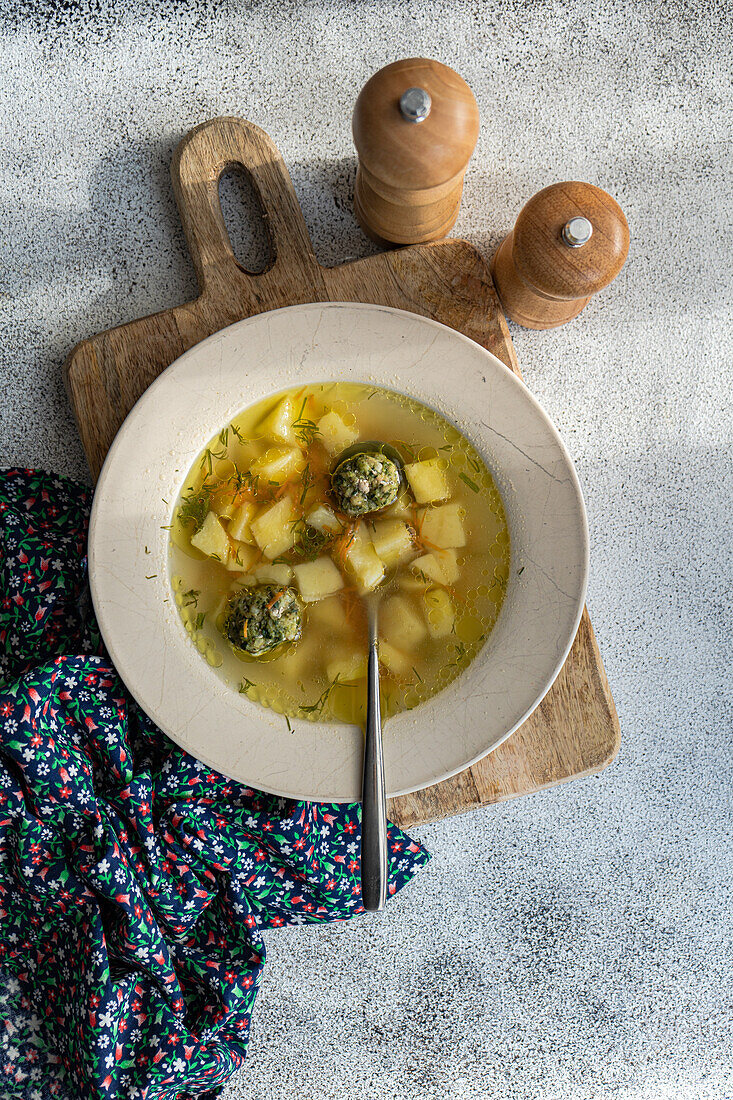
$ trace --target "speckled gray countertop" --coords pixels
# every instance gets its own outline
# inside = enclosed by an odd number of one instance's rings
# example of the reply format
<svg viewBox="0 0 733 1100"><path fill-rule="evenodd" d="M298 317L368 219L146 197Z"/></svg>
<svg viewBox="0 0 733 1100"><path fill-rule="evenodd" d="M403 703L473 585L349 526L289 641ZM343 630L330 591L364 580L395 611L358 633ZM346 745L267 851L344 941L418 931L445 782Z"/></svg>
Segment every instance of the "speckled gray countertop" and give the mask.
<svg viewBox="0 0 733 1100"><path fill-rule="evenodd" d="M350 115L356 94L371 72L400 56L431 55L457 68L477 93L483 124L456 230L489 255L529 195L556 179L586 179L611 191L629 216L633 249L620 278L567 327L542 334L511 328L526 380L558 425L575 459L587 499L592 541L589 605L617 703L624 738L618 759L603 775L419 830L434 860L383 915L333 927L272 932L247 1067L225 1091L226 1100L390 1100L480 1100L723 1100L733 1095L731 744L732 355L730 252L730 31L725 4L610 2L234 3L159 2L154 9L4 1L0 40L0 222L3 334L0 462L42 465L73 476L88 477L63 390L59 366L82 336L187 299L195 287L167 177L171 152L186 129L216 114L242 114L268 130L288 162L320 260L331 263L371 251L353 220ZM228 185L225 205L242 256L257 243L242 218L236 185Z"/></svg>

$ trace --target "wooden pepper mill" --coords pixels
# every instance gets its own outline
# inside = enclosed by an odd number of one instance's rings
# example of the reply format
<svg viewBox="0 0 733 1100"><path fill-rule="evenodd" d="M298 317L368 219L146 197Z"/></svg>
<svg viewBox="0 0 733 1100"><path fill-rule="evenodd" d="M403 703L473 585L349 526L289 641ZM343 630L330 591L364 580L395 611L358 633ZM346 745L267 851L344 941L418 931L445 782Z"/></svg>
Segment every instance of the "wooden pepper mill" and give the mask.
<svg viewBox="0 0 733 1100"><path fill-rule="evenodd" d="M520 325L535 329L546 329L560 326L578 315L595 293L612 282L621 270L629 251L629 228L622 210L612 197L598 187L582 182L555 183L537 193L521 210L513 231L504 239L494 256L490 270L505 313Z"/></svg>
<svg viewBox="0 0 733 1100"><path fill-rule="evenodd" d="M455 222L460 205L465 171L476 144L479 122L477 102L466 82L449 67L433 60L419 58L396 61L375 73L359 93L352 118L353 136L359 159L355 190L355 214L364 232L380 243L411 244L444 238Z"/></svg>

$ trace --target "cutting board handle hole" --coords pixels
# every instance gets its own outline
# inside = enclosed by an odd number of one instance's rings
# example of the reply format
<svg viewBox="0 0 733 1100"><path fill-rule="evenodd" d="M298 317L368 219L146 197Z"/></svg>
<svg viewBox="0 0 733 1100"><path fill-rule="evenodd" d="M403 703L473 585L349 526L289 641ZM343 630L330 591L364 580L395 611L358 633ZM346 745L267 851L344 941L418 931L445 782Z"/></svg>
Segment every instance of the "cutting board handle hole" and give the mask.
<svg viewBox="0 0 733 1100"><path fill-rule="evenodd" d="M261 274L273 266L276 257L267 224L265 212L258 193L244 167L237 165L225 170L220 177L218 187L223 219L235 259L244 271L253 275Z"/></svg>

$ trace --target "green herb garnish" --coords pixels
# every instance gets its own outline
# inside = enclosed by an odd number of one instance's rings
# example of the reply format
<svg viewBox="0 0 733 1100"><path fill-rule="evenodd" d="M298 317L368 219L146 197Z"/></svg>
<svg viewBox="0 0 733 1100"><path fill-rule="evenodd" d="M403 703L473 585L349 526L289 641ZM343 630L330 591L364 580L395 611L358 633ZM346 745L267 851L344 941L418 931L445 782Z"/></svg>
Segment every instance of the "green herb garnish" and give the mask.
<svg viewBox="0 0 733 1100"><path fill-rule="evenodd" d="M300 562L314 560L329 546L336 540L337 535L322 533L309 526L304 517L300 518L291 522L291 526L295 539L292 552ZM283 556L283 562L289 564L291 559Z"/></svg>
<svg viewBox="0 0 733 1100"><path fill-rule="evenodd" d="M213 462L226 459L227 455L226 449L223 445L220 450L214 450L207 448L204 452L201 459L200 466L202 468L206 466L208 477L213 473Z"/></svg>
<svg viewBox="0 0 733 1100"><path fill-rule="evenodd" d="M309 464L306 464L301 476L302 486L302 490L299 502L300 506L302 506L309 488L312 484L314 479L312 473L311 473Z"/></svg>
<svg viewBox="0 0 733 1100"><path fill-rule="evenodd" d="M456 655L454 660L443 667L450 668L459 667L464 660L467 654L467 649L464 643L460 642L455 643L453 647Z"/></svg>
<svg viewBox="0 0 733 1100"><path fill-rule="evenodd" d="M240 694L246 694L248 690L255 686L254 682L250 680L245 677L242 680L238 690Z"/></svg>
<svg viewBox="0 0 733 1100"><path fill-rule="evenodd" d="M305 446L310 446L317 435L321 434L316 423L312 419L306 418L303 415L308 399L306 396L303 401L298 417L291 424L296 434Z"/></svg>
<svg viewBox="0 0 733 1100"><path fill-rule="evenodd" d="M337 675L330 685L329 684L315 703L310 705L300 705L299 709L302 713L311 714L316 713L320 715L323 711L326 704L332 692L339 682L339 675Z"/></svg>
<svg viewBox="0 0 733 1100"><path fill-rule="evenodd" d="M199 612L195 617L192 622L193 628L195 630L199 630L203 627L207 612Z"/></svg>
<svg viewBox="0 0 733 1100"><path fill-rule="evenodd" d="M474 493L479 493L480 489L476 482L474 481L464 473L460 472L458 476Z"/></svg>
<svg viewBox="0 0 733 1100"><path fill-rule="evenodd" d="M191 589L182 594L183 602L182 606L186 607L191 606L197 607L198 599L200 595L200 590Z"/></svg>
<svg viewBox="0 0 733 1100"><path fill-rule="evenodd" d="M209 510L212 489L204 484L198 491L192 488L188 490L188 494L182 499L177 512L178 519L181 524L193 523L196 532L201 528Z"/></svg>

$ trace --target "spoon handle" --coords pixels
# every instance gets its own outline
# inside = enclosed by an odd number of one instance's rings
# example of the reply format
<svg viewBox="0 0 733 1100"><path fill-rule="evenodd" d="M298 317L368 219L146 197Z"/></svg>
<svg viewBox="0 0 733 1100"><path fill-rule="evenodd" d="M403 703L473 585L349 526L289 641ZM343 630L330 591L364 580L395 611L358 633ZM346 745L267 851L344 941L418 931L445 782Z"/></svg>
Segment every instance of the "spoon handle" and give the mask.
<svg viewBox="0 0 733 1100"><path fill-rule="evenodd" d="M368 686L362 800L361 881L362 899L365 910L374 911L380 910L385 906L387 883L387 826L382 739L376 616L371 614L368 666Z"/></svg>

